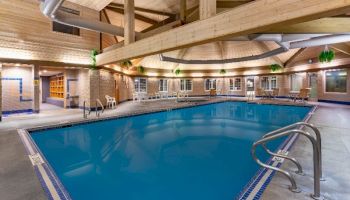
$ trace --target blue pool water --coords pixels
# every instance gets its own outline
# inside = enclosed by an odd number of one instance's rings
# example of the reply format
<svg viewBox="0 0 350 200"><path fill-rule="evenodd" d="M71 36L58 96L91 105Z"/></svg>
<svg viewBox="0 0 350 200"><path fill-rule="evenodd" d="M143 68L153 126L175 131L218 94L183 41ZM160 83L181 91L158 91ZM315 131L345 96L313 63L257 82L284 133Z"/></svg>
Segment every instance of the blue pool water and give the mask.
<svg viewBox="0 0 350 200"><path fill-rule="evenodd" d="M250 150L252 143L271 130L302 120L309 111L310 107L282 106L250 104L242 102L226 102L176 110L105 121L31 133L33 139L71 196L75 200L104 199L139 200L231 200L235 198L254 175L260 167L251 159ZM275 150L283 141L275 141L269 147ZM266 160L269 156L258 150L259 156Z"/></svg>

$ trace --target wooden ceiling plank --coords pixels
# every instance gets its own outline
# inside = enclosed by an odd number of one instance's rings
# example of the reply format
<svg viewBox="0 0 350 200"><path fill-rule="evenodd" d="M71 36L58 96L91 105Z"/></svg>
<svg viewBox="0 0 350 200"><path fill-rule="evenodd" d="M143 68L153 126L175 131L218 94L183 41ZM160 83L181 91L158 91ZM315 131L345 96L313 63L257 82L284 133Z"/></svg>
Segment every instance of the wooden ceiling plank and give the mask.
<svg viewBox="0 0 350 200"><path fill-rule="evenodd" d="M285 67L287 67L291 65L296 58L304 52L307 48L302 48L300 49L287 60L284 64Z"/></svg>
<svg viewBox="0 0 350 200"><path fill-rule="evenodd" d="M350 46L349 46L344 43L337 43L339 44L334 44L330 45L330 47L345 54L350 55Z"/></svg>
<svg viewBox="0 0 350 200"><path fill-rule="evenodd" d="M272 50L267 46L265 42L261 41L254 41L257 46L264 52L267 52ZM270 63L273 64L278 64L282 66L284 66L284 65L280 58L276 55L271 57L273 58L272 59L276 62L274 63Z"/></svg>
<svg viewBox="0 0 350 200"><path fill-rule="evenodd" d="M215 2L217 3L217 8L232 8L245 4L249 2L251 2L251 0L248 0L244 1L219 1Z"/></svg>
<svg viewBox="0 0 350 200"><path fill-rule="evenodd" d="M323 0L291 0L277 1L273 4L267 4L268 0L261 0L245 4L209 18L191 23L138 41L132 44L97 55L97 61L98 65L109 64L123 60L136 58L173 50L185 48L192 46L215 41L228 37L244 35L260 32L270 29L276 26L300 23L304 21L314 20L323 17L331 16L344 13L350 11L350 0L333 0L331 4ZM294 9L289 9L292 4Z"/></svg>
<svg viewBox="0 0 350 200"><path fill-rule="evenodd" d="M100 11L113 1L114 0L67 0L69 1L76 4L90 8L94 10Z"/></svg>

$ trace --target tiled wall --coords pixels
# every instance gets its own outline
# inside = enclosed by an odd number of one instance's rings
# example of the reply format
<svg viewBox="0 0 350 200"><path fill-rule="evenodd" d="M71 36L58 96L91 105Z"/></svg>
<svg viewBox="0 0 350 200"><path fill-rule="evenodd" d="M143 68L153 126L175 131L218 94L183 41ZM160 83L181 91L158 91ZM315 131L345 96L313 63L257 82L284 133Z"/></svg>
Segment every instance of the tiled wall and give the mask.
<svg viewBox="0 0 350 200"><path fill-rule="evenodd" d="M32 67L20 67L4 65L2 68L2 113L9 113L29 111L33 110L33 74Z"/></svg>

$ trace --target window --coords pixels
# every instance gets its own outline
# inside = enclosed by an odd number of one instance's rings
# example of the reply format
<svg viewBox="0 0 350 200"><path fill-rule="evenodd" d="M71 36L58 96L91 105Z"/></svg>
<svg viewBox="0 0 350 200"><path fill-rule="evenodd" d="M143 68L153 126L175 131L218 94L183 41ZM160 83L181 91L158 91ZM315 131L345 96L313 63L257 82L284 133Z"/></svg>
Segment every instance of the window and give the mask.
<svg viewBox="0 0 350 200"><path fill-rule="evenodd" d="M188 79L181 79L180 82L180 90L183 91L192 91L192 80Z"/></svg>
<svg viewBox="0 0 350 200"><path fill-rule="evenodd" d="M216 90L216 79L205 79L205 90L208 91L212 89Z"/></svg>
<svg viewBox="0 0 350 200"><path fill-rule="evenodd" d="M294 91L298 91L302 88L303 78L302 74L298 73L300 74L292 74L290 80L291 90Z"/></svg>
<svg viewBox="0 0 350 200"><path fill-rule="evenodd" d="M75 27L63 24L53 21L53 28L52 26L53 31L58 32L69 34L76 35L80 36L80 29ZM59 10L65 13L65 14L76 15L80 15L80 12L69 8L63 7L61 6Z"/></svg>
<svg viewBox="0 0 350 200"><path fill-rule="evenodd" d="M160 79L159 82L159 91L163 92L167 92L168 90L168 80L166 79Z"/></svg>
<svg viewBox="0 0 350 200"><path fill-rule="evenodd" d="M338 70L336 71L326 71L325 76L325 82L326 88L325 86L326 92L331 92L346 93L347 91L347 71L345 70Z"/></svg>
<svg viewBox="0 0 350 200"><path fill-rule="evenodd" d="M147 92L147 79L145 78L135 78L135 83L134 81L135 87L135 92L140 93L142 92L145 93Z"/></svg>
<svg viewBox="0 0 350 200"><path fill-rule="evenodd" d="M277 88L277 77L275 76L264 76L266 77L262 77L261 80L261 88L266 89L264 90L269 90Z"/></svg>
<svg viewBox="0 0 350 200"><path fill-rule="evenodd" d="M240 78L233 78L235 79L230 79L230 90L233 91L240 91L241 89L242 79Z"/></svg>

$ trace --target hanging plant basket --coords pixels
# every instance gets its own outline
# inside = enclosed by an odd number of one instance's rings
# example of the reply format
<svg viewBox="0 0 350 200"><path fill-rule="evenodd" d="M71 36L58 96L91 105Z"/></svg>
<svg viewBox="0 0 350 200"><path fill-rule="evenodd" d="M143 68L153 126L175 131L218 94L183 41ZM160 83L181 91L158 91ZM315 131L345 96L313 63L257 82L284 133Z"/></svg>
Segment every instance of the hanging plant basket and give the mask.
<svg viewBox="0 0 350 200"><path fill-rule="evenodd" d="M335 56L335 54L333 50L329 50L327 46L326 45L325 50L322 51L319 55L319 60L321 63L330 62L333 60L334 60Z"/></svg>
<svg viewBox="0 0 350 200"><path fill-rule="evenodd" d="M123 67L130 68L128 67L132 66L132 62L130 60L126 60L122 62L119 64Z"/></svg>
<svg viewBox="0 0 350 200"><path fill-rule="evenodd" d="M96 70L97 69L96 60L96 55L98 55L98 51L96 49L92 49L94 50L91 50L90 55L91 62L90 67L90 69Z"/></svg>
<svg viewBox="0 0 350 200"><path fill-rule="evenodd" d="M224 69L222 69L218 72L223 75L226 74L226 70Z"/></svg>
<svg viewBox="0 0 350 200"><path fill-rule="evenodd" d="M273 72L277 71L283 68L282 67L282 66L278 64L271 64L270 66L270 70Z"/></svg>
<svg viewBox="0 0 350 200"><path fill-rule="evenodd" d="M182 71L178 68L174 70L175 75L178 76L181 72Z"/></svg>
<svg viewBox="0 0 350 200"><path fill-rule="evenodd" d="M141 65L137 67L137 71L142 74L143 74L145 70L143 66Z"/></svg>

